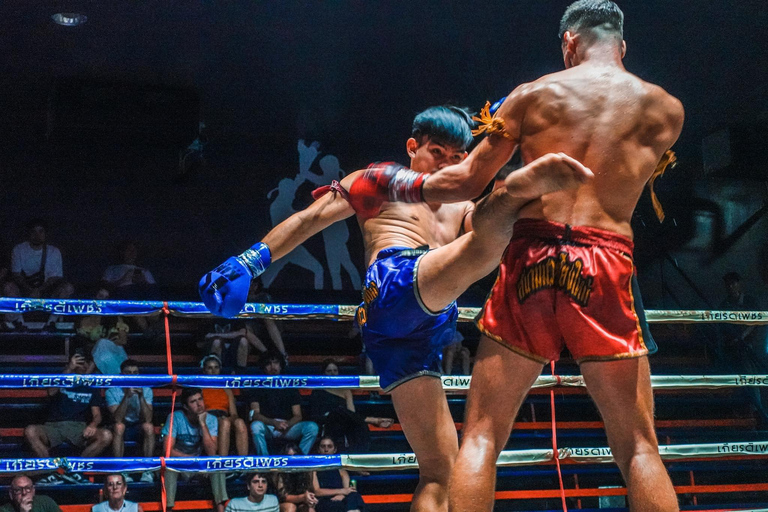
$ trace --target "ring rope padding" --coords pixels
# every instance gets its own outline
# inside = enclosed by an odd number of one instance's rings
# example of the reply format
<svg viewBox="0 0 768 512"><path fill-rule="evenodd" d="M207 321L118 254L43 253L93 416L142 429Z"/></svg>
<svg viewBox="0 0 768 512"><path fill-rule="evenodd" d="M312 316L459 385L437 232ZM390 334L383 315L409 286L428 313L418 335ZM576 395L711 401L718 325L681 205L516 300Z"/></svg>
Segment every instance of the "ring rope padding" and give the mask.
<svg viewBox="0 0 768 512"><path fill-rule="evenodd" d="M288 456L173 457L164 459L166 470L200 473L242 471L272 471L291 472L338 468L352 470L406 470L419 468L414 453L386 453L378 454L310 455ZM161 458L73 458L0 459L0 474L6 473L52 471L84 472L91 473L154 471L161 469ZM768 457L768 440L760 441L670 445L660 446L659 452L663 460L670 461L689 459L713 459L723 457ZM497 461L497 467L516 467L554 462L554 450L550 449L508 450L502 451ZM557 454L558 461L585 463L612 463L613 458L609 447L560 447Z"/></svg>
<svg viewBox="0 0 768 512"><path fill-rule="evenodd" d="M206 308L203 303L192 302L136 301L58 299L32 299L0 297L0 313L22 313L36 311L41 311L64 316L73 315L108 315L145 316L158 315L166 311L168 316L185 317L215 317ZM303 319L319 319L354 320L358 305L280 304L248 303L237 317L242 318ZM768 311L673 310L646 310L646 320L651 323L730 323L764 325L768 324ZM473 321L480 312L480 308L463 308L459 309L459 321Z"/></svg>
<svg viewBox="0 0 768 512"><path fill-rule="evenodd" d="M206 388L245 389L272 389L283 388L306 389L326 389L330 388L345 389L380 390L379 377L366 375L334 376L302 375L283 375L277 376L255 375L251 376L233 375L129 375L73 374L0 374L0 389L48 388L53 387L68 388L81 386L95 388L126 387L147 387L180 386ZM768 387L768 375L662 375L652 375L651 380L653 389L713 389L735 387ZM543 375L538 377L532 388L586 387L583 377L579 375ZM469 390L471 376L441 376L444 391Z"/></svg>

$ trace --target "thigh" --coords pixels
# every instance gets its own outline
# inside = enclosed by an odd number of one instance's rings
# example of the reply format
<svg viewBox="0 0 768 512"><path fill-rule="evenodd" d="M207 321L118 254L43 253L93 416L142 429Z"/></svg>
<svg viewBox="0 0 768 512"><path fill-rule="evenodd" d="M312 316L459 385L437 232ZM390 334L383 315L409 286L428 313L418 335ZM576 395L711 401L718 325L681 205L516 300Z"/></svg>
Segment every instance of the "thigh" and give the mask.
<svg viewBox="0 0 768 512"><path fill-rule="evenodd" d="M475 233L471 232L444 246L430 251L419 259L417 278L419 296L425 307L431 311L440 311L453 302L473 284L493 271L498 265L505 248L505 243L489 244Z"/></svg>
<svg viewBox="0 0 768 512"><path fill-rule="evenodd" d="M391 393L393 404L404 433L419 462L419 470L422 475L445 475L449 474L458 453L458 439L454 421L448 407L441 380L435 377L418 377L396 387Z"/></svg>
<svg viewBox="0 0 768 512"><path fill-rule="evenodd" d="M465 438L475 436L492 438L498 451L503 449L509 437L517 413L530 388L541 373L543 367L542 363L516 353L499 343L483 335L480 340L466 405L466 417L463 434Z"/></svg>
<svg viewBox="0 0 768 512"><path fill-rule="evenodd" d="M60 431L65 440L77 447L83 447L86 443L86 439L82 436L87 424L80 422L69 421L67 422L62 422L62 426Z"/></svg>

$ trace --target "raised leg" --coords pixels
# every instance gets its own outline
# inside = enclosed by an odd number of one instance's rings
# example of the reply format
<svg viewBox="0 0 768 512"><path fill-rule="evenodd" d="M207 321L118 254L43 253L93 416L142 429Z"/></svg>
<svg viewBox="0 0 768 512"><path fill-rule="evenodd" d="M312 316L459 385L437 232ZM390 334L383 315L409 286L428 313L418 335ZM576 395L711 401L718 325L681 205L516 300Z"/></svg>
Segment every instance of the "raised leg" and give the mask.
<svg viewBox="0 0 768 512"><path fill-rule="evenodd" d="M585 362L580 366L588 390L599 410L604 422L609 443L615 460L627 485L629 503L633 512L667 511L679 511L677 498L670 479L659 455L653 420L653 396L650 379L650 371L647 357L601 362Z"/></svg>
<svg viewBox="0 0 768 512"><path fill-rule="evenodd" d="M480 341L466 406L466 415L462 437L461 449L452 473L449 494L451 511L460 512L489 511L493 509L496 478L496 460L507 443L517 412L529 390L541 372L542 364L519 355L484 336Z"/></svg>
<svg viewBox="0 0 768 512"><path fill-rule="evenodd" d="M432 377L419 377L403 384L392 390L392 400L404 433L419 462L419 483L414 494L410 511L448 511L447 489L451 472L458 450L458 440L454 422L449 410L440 379Z"/></svg>

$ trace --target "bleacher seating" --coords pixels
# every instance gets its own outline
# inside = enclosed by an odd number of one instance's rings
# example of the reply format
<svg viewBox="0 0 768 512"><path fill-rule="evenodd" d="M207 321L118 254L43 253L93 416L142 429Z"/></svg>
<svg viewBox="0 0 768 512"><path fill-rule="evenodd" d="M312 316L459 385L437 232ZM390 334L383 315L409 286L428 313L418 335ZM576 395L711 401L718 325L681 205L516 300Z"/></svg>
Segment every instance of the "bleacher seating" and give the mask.
<svg viewBox="0 0 768 512"><path fill-rule="evenodd" d="M768 439L768 431L753 418L745 391L735 388L716 390L660 390L656 392L656 426L661 444L709 443ZM768 505L768 469L763 458L688 460L667 464L685 509L755 508ZM359 341L348 340L346 322L308 321L284 323L286 345L291 355L287 374L318 374L320 362L332 354L344 375L360 373ZM29 333L0 333L0 373L56 373L66 362L70 348L67 334ZM560 493L554 464L499 469L497 510L560 510ZM598 413L583 388L556 388L555 395L559 444L574 447L606 446L606 440ZM30 457L30 453L23 443L23 428L41 415L47 401L45 390L0 390L0 458ZM562 471L570 508L599 509L602 487L618 487L616 493L624 492L620 476L614 465L564 464ZM372 511L404 510L417 481L416 471L385 471L355 478ZM551 447L550 390L534 390L523 405L508 447L514 449ZM668 335L651 364L656 374L712 374L706 352ZM199 374L199 357L195 342L201 335L195 320L174 318L171 334L175 374ZM84 503L93 503L99 496L101 478L94 474L91 485L64 485L38 489L64 505L64 512L85 512ZM128 353L142 364L142 373L167 373L164 339L149 340L132 334ZM372 427L372 451L381 453L410 451L398 423L387 429ZM356 409L366 415L395 417L388 395L358 391L354 392ZM180 483L178 510L210 509L208 487ZM158 484L130 483L132 499L143 502L145 511L159 510ZM170 389L155 390L154 422L159 428L170 410ZM453 393L447 398L459 432L463 418L465 394ZM560 374L576 374L577 366L566 358L556 366ZM242 481L229 482L230 497L245 495ZM8 476L0 478L0 493L7 491ZM57 455L74 455L65 446ZM127 455L138 447L127 445ZM466 329L471 344L472 329ZM306 399L309 391L301 390ZM256 356L248 362L256 364Z"/></svg>

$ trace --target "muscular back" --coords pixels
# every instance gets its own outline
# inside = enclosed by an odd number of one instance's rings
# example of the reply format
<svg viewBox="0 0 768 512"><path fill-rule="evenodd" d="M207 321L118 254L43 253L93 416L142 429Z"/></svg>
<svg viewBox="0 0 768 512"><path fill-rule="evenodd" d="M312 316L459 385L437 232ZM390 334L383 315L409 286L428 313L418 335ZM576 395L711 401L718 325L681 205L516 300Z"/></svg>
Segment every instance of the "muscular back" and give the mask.
<svg viewBox="0 0 768 512"><path fill-rule="evenodd" d="M598 227L631 236L630 218L644 187L661 158L678 137L682 123L682 107L678 101L659 87L645 82L615 65L594 65L586 63L561 72L546 76L513 92L519 95L514 113L504 108L500 113L506 120L519 128L519 142L523 160L527 163L547 153L562 152L580 161L594 172L595 179L575 190L549 194L523 209L519 217L542 218L558 222Z"/></svg>

